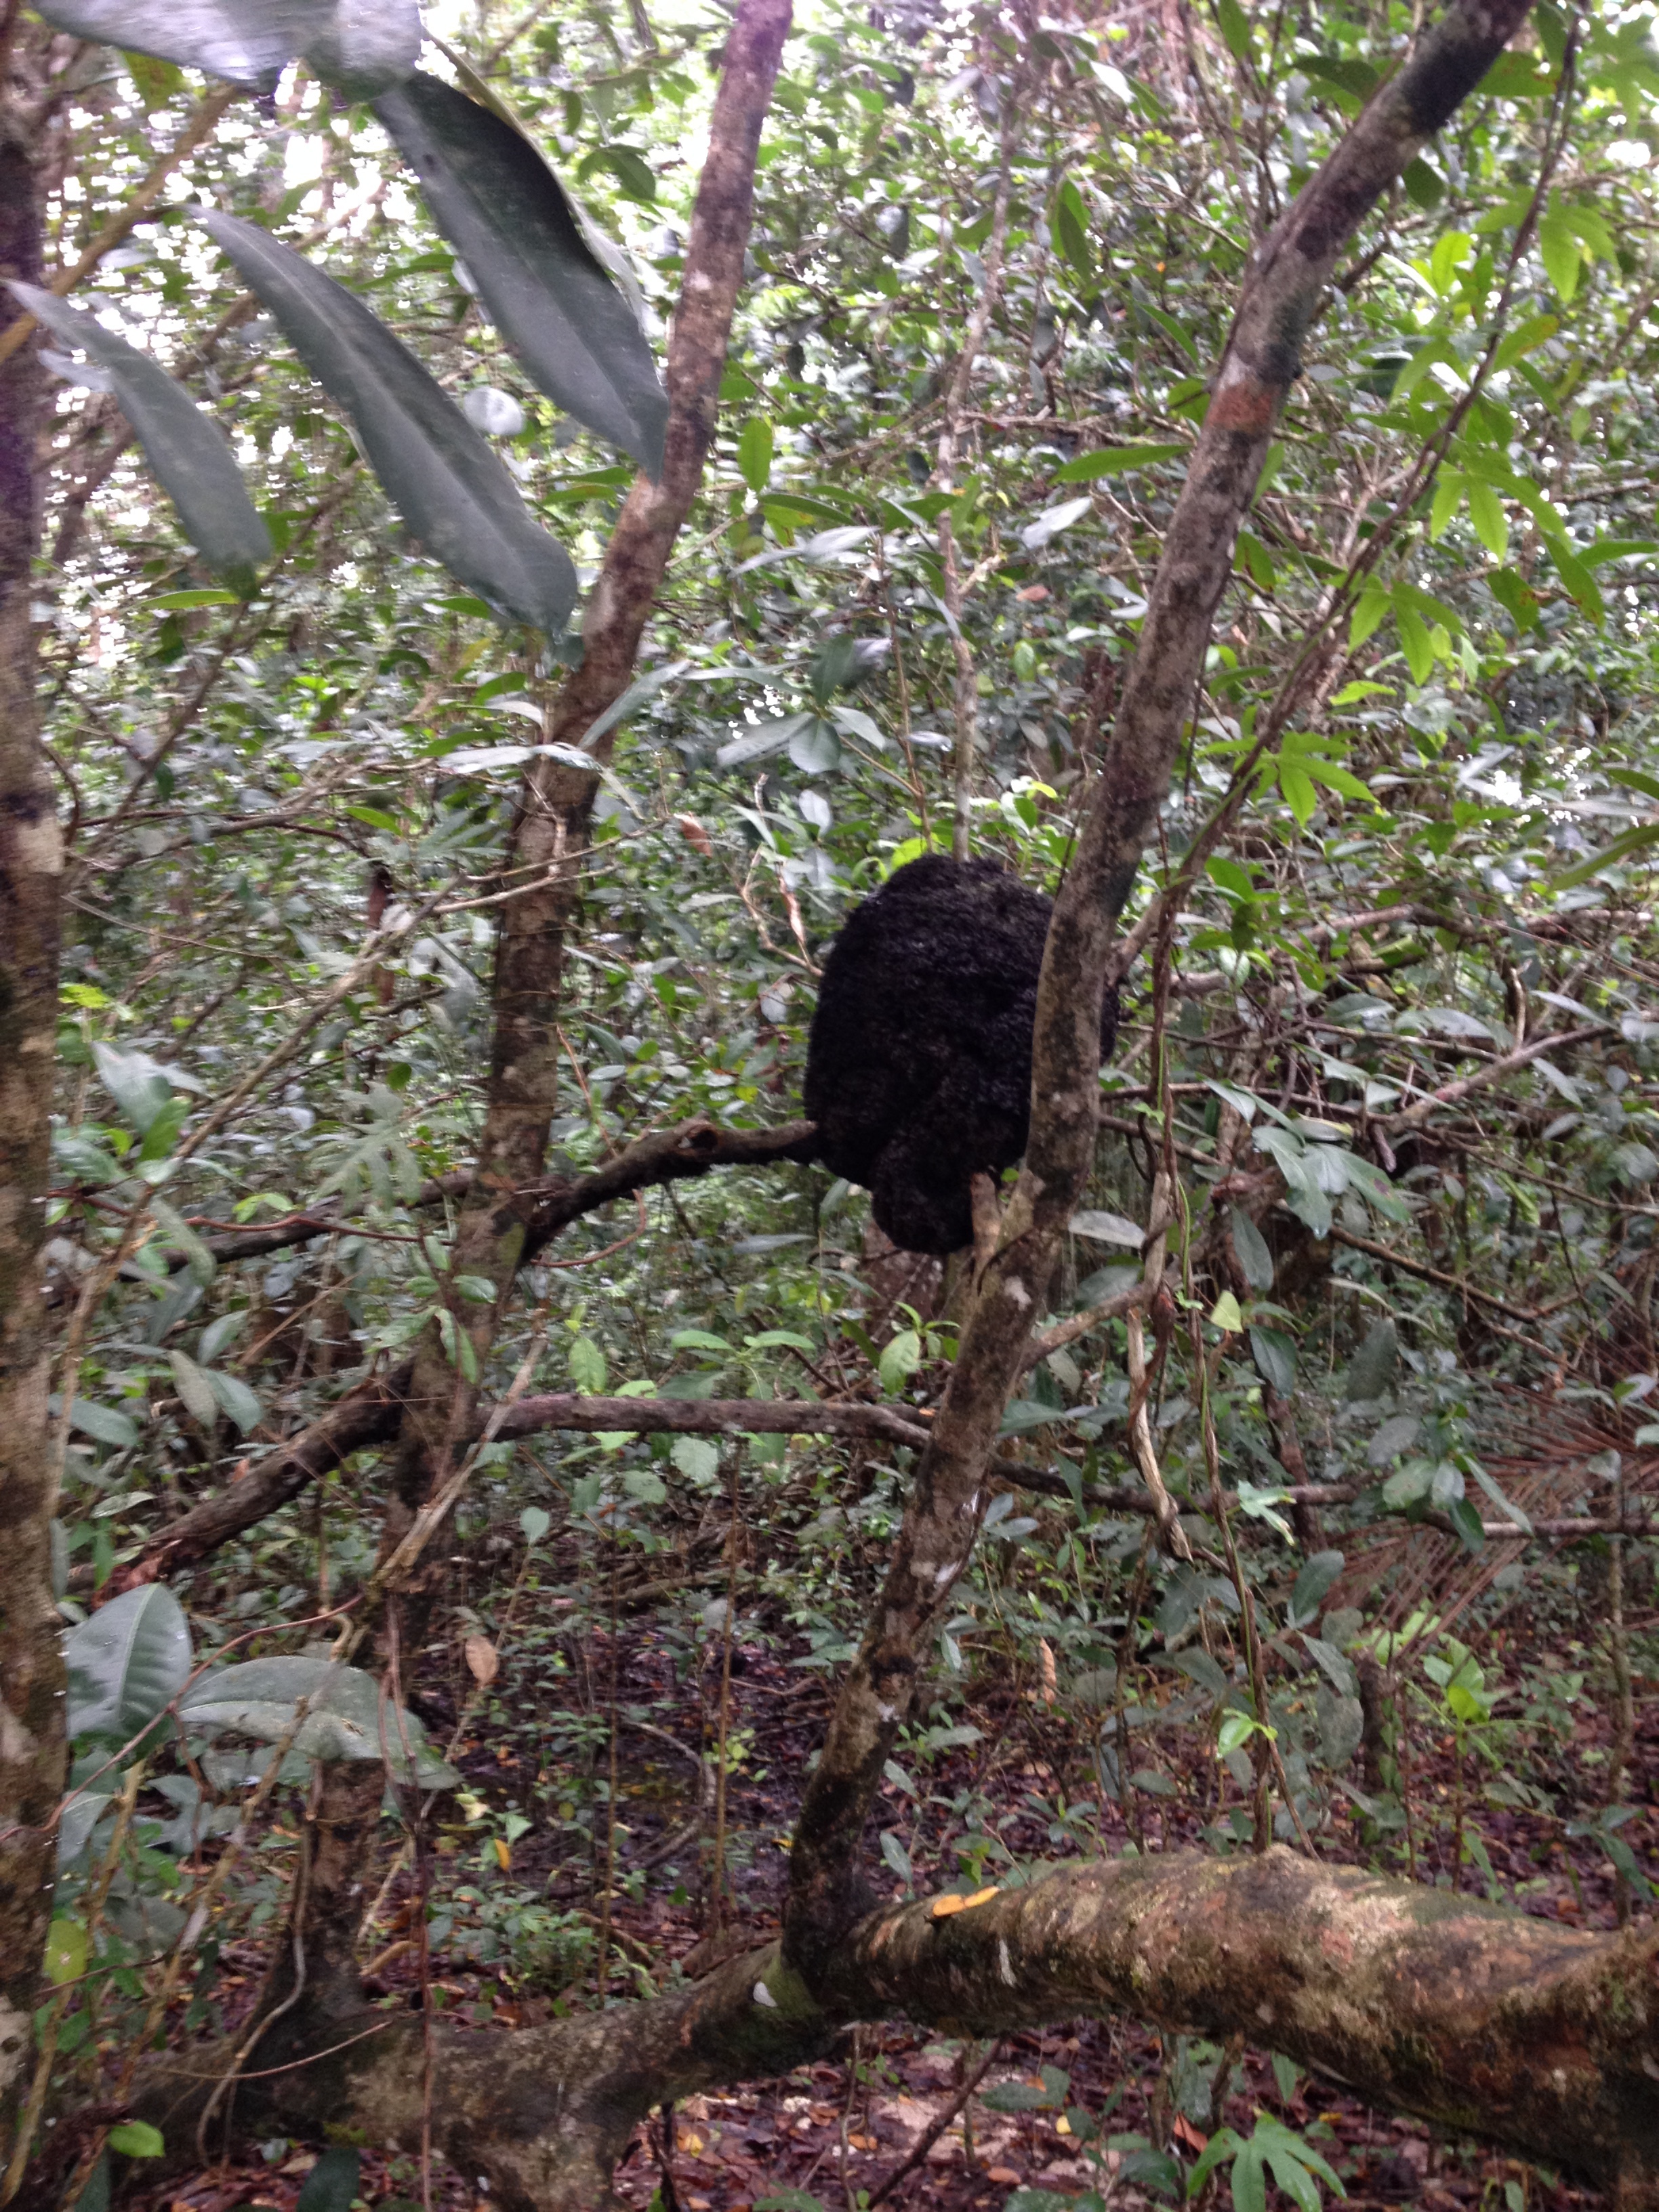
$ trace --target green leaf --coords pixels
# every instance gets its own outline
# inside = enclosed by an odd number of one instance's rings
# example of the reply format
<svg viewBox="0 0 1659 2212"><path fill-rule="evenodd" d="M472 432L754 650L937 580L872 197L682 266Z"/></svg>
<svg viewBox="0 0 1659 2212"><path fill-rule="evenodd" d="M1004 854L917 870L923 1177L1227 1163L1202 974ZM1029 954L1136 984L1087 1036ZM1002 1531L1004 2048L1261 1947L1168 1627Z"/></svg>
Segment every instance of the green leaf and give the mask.
<svg viewBox="0 0 1659 2212"><path fill-rule="evenodd" d="M77 1432L118 1449L130 1449L138 1443L141 1432L137 1423L126 1413L76 1397L71 1407L68 1425Z"/></svg>
<svg viewBox="0 0 1659 2212"><path fill-rule="evenodd" d="M1546 96L1553 88L1553 76L1547 69L1541 70L1533 57L1521 51L1507 50L1500 54L1477 86L1475 98L1500 98L1517 100Z"/></svg>
<svg viewBox="0 0 1659 2212"><path fill-rule="evenodd" d="M843 754L841 741L834 725L820 717L809 714L788 738L787 750L792 763L809 775L830 773L839 767Z"/></svg>
<svg viewBox="0 0 1659 2212"><path fill-rule="evenodd" d="M1486 1538L1481 1518L1477 1510L1467 1498L1461 1497L1448 1501L1446 1510L1456 1532L1467 1549L1473 1554L1483 1551Z"/></svg>
<svg viewBox="0 0 1659 2212"><path fill-rule="evenodd" d="M1429 532L1431 542L1437 543L1452 520L1463 497L1468 480L1460 471L1443 470L1437 482L1430 514Z"/></svg>
<svg viewBox="0 0 1659 2212"><path fill-rule="evenodd" d="M581 162L577 173L585 179L603 168L613 174L624 196L642 204L652 204L656 198L656 179L648 163L636 149L614 143L589 151Z"/></svg>
<svg viewBox="0 0 1659 2212"><path fill-rule="evenodd" d="M1539 223L1537 234L1538 247L1546 272L1564 304L1570 304L1576 294L1583 258L1581 249L1558 193L1552 191L1547 210Z"/></svg>
<svg viewBox="0 0 1659 2212"><path fill-rule="evenodd" d="M1086 482L1187 457L1193 448L1185 444L1141 444L1124 447L1098 449L1079 455L1054 471L1055 480L1061 483Z"/></svg>
<svg viewBox="0 0 1659 2212"><path fill-rule="evenodd" d="M886 1863L907 1886L912 1883L913 1876L910 1857L896 1832L890 1829L882 1832L880 1838L881 1854Z"/></svg>
<svg viewBox="0 0 1659 2212"><path fill-rule="evenodd" d="M1238 0L1216 0L1216 20L1224 40L1234 58L1243 63L1253 58L1253 44L1248 21Z"/></svg>
<svg viewBox="0 0 1659 2212"><path fill-rule="evenodd" d="M1503 1515L1522 1529L1531 1532L1532 1524L1526 1512L1512 1501L1479 1462L1470 1459L1468 1463L1468 1470Z"/></svg>
<svg viewBox="0 0 1659 2212"><path fill-rule="evenodd" d="M878 1375L884 1389L890 1394L897 1392L921 1364L922 1349L919 1333L913 1329L897 1333L883 1349L878 1363Z"/></svg>
<svg viewBox="0 0 1659 2212"><path fill-rule="evenodd" d="M1381 1398L1392 1385L1399 1359L1398 1334L1394 1319L1386 1316L1373 1324L1350 1362L1345 1384L1346 1397L1349 1402L1369 1402Z"/></svg>
<svg viewBox="0 0 1659 2212"><path fill-rule="evenodd" d="M1249 1287L1262 1293L1271 1291L1274 1278L1274 1265L1269 1248L1255 1222L1237 1207L1229 1209L1228 1221L1234 1249Z"/></svg>
<svg viewBox="0 0 1659 2212"><path fill-rule="evenodd" d="M1652 538L1612 538L1599 539L1582 550L1577 556L1586 568L1591 569L1611 562L1640 555L1650 555L1659 551L1659 541Z"/></svg>
<svg viewBox="0 0 1659 2212"><path fill-rule="evenodd" d="M700 1485L712 1484L719 1475L719 1449L715 1443L708 1438L682 1435L675 1439L671 1449L671 1461L677 1469L689 1480Z"/></svg>
<svg viewBox="0 0 1659 2212"><path fill-rule="evenodd" d="M1340 794L1376 807L1377 801L1370 789L1348 769L1314 754L1304 754L1300 759L1306 773L1317 783Z"/></svg>
<svg viewBox="0 0 1659 2212"><path fill-rule="evenodd" d="M1091 1241L1104 1243L1139 1252L1146 1242L1146 1233L1140 1224L1109 1209L1087 1209L1072 1216L1067 1225L1071 1234Z"/></svg>
<svg viewBox="0 0 1659 2212"><path fill-rule="evenodd" d="M1300 763L1281 755L1279 764L1279 781L1281 792L1300 827L1305 828L1317 804L1316 788Z"/></svg>
<svg viewBox="0 0 1659 2212"><path fill-rule="evenodd" d="M1237 1711L1231 1711L1223 1714L1218 1732L1218 1753L1224 1758L1232 1752L1243 1747L1255 1732L1256 1723L1249 1715Z"/></svg>
<svg viewBox="0 0 1659 2212"><path fill-rule="evenodd" d="M501 118L428 74L417 71L375 105L375 113L419 178L434 220L463 258L490 317L538 387L579 421L639 460L654 479L660 471L668 405L634 308L595 254L560 183L532 143Z"/></svg>
<svg viewBox="0 0 1659 2212"><path fill-rule="evenodd" d="M182 1352L173 1351L167 1354L179 1395L190 1416L204 1427L210 1427L217 1421L219 1404L202 1370Z"/></svg>
<svg viewBox="0 0 1659 2212"><path fill-rule="evenodd" d="M742 735L717 749L714 765L721 769L743 766L785 749L799 735L818 719L809 711L802 711L763 721L749 727Z"/></svg>
<svg viewBox="0 0 1659 2212"><path fill-rule="evenodd" d="M204 1085L181 1070L160 1062L140 1049L124 1051L100 1040L93 1044L92 1052L100 1076L128 1121L140 1135L145 1135L169 1106L175 1086L199 1092Z"/></svg>
<svg viewBox="0 0 1659 2212"><path fill-rule="evenodd" d="M745 423L738 441L737 455L739 471L750 489L757 494L765 489L770 478L774 450L774 431L772 422L763 416L752 416Z"/></svg>
<svg viewBox="0 0 1659 2212"><path fill-rule="evenodd" d="M321 2153L299 2191L295 2212L349 2212L349 2207L360 2191L361 2153L354 2148L334 2147Z"/></svg>
<svg viewBox="0 0 1659 2212"><path fill-rule="evenodd" d="M142 2159L156 2158L164 2155L165 2147L163 2135L151 2124L139 2119L118 2124L111 2129L107 2139L109 2148L120 2155Z"/></svg>
<svg viewBox="0 0 1659 2212"><path fill-rule="evenodd" d="M1375 584L1367 584L1356 603L1350 622L1349 645L1351 650L1365 642L1381 626L1390 609L1391 602L1388 591Z"/></svg>
<svg viewBox="0 0 1659 2212"><path fill-rule="evenodd" d="M79 1921L60 1917L52 1920L47 1931L43 1961L47 1976L55 1987L77 1980L86 1971L88 1954L88 1940L86 1927Z"/></svg>
<svg viewBox="0 0 1659 2212"><path fill-rule="evenodd" d="M1444 179L1429 161L1419 156L1412 161L1402 172L1401 183L1407 197L1414 205L1427 211L1437 207L1444 198L1446 188Z"/></svg>
<svg viewBox="0 0 1659 2212"><path fill-rule="evenodd" d="M158 1583L125 1591L75 1626L66 1637L64 1648L69 1678L67 1730L71 1740L93 1734L125 1744L163 1713L187 1680L191 1664L191 1635L184 1613L172 1591Z"/></svg>
<svg viewBox="0 0 1659 2212"><path fill-rule="evenodd" d="M1432 672L1435 658L1428 629L1422 618L1413 609L1396 605L1395 622L1401 645L1413 683L1419 685L1425 684Z"/></svg>
<svg viewBox="0 0 1659 2212"><path fill-rule="evenodd" d="M302 55L318 74L347 89L354 99L366 99L414 67L423 35L416 0L46 0L37 11L52 25L82 39L100 41L270 91L286 64Z"/></svg>
<svg viewBox="0 0 1659 2212"><path fill-rule="evenodd" d="M1232 2161L1230 2179L1234 2212L1266 2212L1266 2190L1263 2151L1255 2138L1243 2145Z"/></svg>
<svg viewBox="0 0 1659 2212"><path fill-rule="evenodd" d="M183 89L184 79L177 65L162 62L128 49L122 58L148 114L165 104Z"/></svg>
<svg viewBox="0 0 1659 2212"><path fill-rule="evenodd" d="M1432 1462L1419 1459L1409 1462L1389 1478L1382 1486L1383 1502L1392 1510L1403 1510L1420 1502L1430 1494L1435 1471Z"/></svg>
<svg viewBox="0 0 1659 2212"><path fill-rule="evenodd" d="M1565 889L1590 879L1606 867L1617 864L1659 842L1659 825L1646 825L1626 831L1601 852L1586 856L1553 878L1556 888Z"/></svg>
<svg viewBox="0 0 1659 2212"><path fill-rule="evenodd" d="M1605 617L1605 607L1601 594L1590 569L1572 552L1563 540L1551 540L1548 550L1564 586L1583 611L1598 623Z"/></svg>
<svg viewBox="0 0 1659 2212"><path fill-rule="evenodd" d="M551 1525L551 1516L544 1508L532 1506L525 1509L520 1515L520 1526L527 1546L533 1547L545 1537Z"/></svg>
<svg viewBox="0 0 1659 2212"><path fill-rule="evenodd" d="M446 1786L459 1778L430 1749L418 1717L382 1698L381 1686L373 1675L322 1656L294 1656L249 1661L201 1676L179 1702L180 1721L190 1729L227 1730L269 1743L278 1743L294 1729L300 1702L305 1699L307 1711L293 1739L293 1748L318 1760L387 1760L395 1776L406 1777L409 1764L403 1747L407 1742L417 1779L429 1786Z"/></svg>
<svg viewBox="0 0 1659 2212"><path fill-rule="evenodd" d="M1499 562L1506 559L1509 542L1508 520L1500 495L1492 485L1471 479L1467 486L1471 523L1480 541Z"/></svg>
<svg viewBox="0 0 1659 2212"><path fill-rule="evenodd" d="M1288 1613L1292 1626L1300 1626L1316 1618L1324 1598L1341 1572L1346 1557L1340 1550L1324 1550L1311 1556L1299 1571L1289 1601Z"/></svg>
<svg viewBox="0 0 1659 2212"><path fill-rule="evenodd" d="M1255 1363L1259 1372L1281 1395L1289 1396L1295 1388L1295 1345L1289 1334L1279 1329L1252 1325L1249 1332Z"/></svg>
<svg viewBox="0 0 1659 2212"><path fill-rule="evenodd" d="M150 1200L150 1209L167 1246L185 1257L191 1279L205 1288L211 1285L216 1274L216 1263L209 1248L177 1212L158 1196Z"/></svg>
<svg viewBox="0 0 1659 2212"><path fill-rule="evenodd" d="M1271 2146L1265 2147L1267 2162L1280 2188L1292 2198L1302 2212L1321 2212L1322 2199L1319 2189L1307 2169L1287 2147Z"/></svg>
<svg viewBox="0 0 1659 2212"><path fill-rule="evenodd" d="M1515 569L1504 568L1490 574L1485 580L1487 585L1516 625L1523 634L1540 626L1541 603L1538 595Z"/></svg>
<svg viewBox="0 0 1659 2212"><path fill-rule="evenodd" d="M185 531L210 568L252 590L254 568L270 559L273 550L268 529L251 501L227 439L218 425L156 362L106 329L92 316L41 288L11 281L10 289L21 304L54 334L109 374L114 394L139 440L152 469L178 509Z"/></svg>
<svg viewBox="0 0 1659 2212"><path fill-rule="evenodd" d="M1338 87L1361 101L1368 97L1378 81L1379 72L1375 64L1358 57L1336 55L1298 56L1297 67L1316 80Z"/></svg>
<svg viewBox="0 0 1659 2212"><path fill-rule="evenodd" d="M264 1415L261 1402L256 1392L240 1378L222 1370L205 1370L203 1374L218 1407L245 1437L258 1426Z"/></svg>
<svg viewBox="0 0 1659 2212"><path fill-rule="evenodd" d="M588 1336L576 1337L568 1354L568 1370L571 1381L576 1391L582 1395L600 1395L604 1392L608 1375L607 1363L601 1350Z"/></svg>
<svg viewBox="0 0 1659 2212"><path fill-rule="evenodd" d="M1073 179L1064 178L1056 194L1051 228L1052 241L1062 258L1085 283L1092 280L1095 273L1094 258L1090 249L1087 208Z"/></svg>
<svg viewBox="0 0 1659 2212"><path fill-rule="evenodd" d="M1243 1327L1242 1312L1236 1297L1231 1290L1225 1290L1217 1297L1208 1319L1212 1325L1227 1333L1237 1334Z"/></svg>
<svg viewBox="0 0 1659 2212"><path fill-rule="evenodd" d="M201 221L273 314L319 382L349 411L376 474L416 536L458 579L501 614L555 635L562 630L575 601L577 579L568 554L532 521L501 459L415 357L356 297L256 224L210 211Z"/></svg>

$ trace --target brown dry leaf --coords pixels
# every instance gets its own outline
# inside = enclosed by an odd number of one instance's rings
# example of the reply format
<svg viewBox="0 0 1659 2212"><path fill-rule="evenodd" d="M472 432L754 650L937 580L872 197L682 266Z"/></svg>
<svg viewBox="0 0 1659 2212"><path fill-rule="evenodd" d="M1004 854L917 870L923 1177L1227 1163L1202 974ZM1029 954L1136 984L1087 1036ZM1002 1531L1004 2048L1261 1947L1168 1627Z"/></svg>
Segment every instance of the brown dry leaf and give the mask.
<svg viewBox="0 0 1659 2212"><path fill-rule="evenodd" d="M1010 2186L1018 2185L1021 2179L1019 2173L1011 2168L999 2166L987 2169L987 2179L998 2185Z"/></svg>
<svg viewBox="0 0 1659 2212"><path fill-rule="evenodd" d="M688 813L681 813L673 818L684 839L706 857L713 857L714 848L707 830L698 818Z"/></svg>
<svg viewBox="0 0 1659 2212"><path fill-rule="evenodd" d="M488 1638L481 1634L473 1634L466 1638L464 1644L464 1656L469 1670L480 1686L488 1687L495 1680L500 1669L500 1656L496 1649Z"/></svg>
<svg viewBox="0 0 1659 2212"><path fill-rule="evenodd" d="M1041 1695L1044 1704L1051 1705L1055 1702L1057 1695L1057 1670L1053 1651L1046 1640L1039 1638L1038 1643L1041 1663Z"/></svg>

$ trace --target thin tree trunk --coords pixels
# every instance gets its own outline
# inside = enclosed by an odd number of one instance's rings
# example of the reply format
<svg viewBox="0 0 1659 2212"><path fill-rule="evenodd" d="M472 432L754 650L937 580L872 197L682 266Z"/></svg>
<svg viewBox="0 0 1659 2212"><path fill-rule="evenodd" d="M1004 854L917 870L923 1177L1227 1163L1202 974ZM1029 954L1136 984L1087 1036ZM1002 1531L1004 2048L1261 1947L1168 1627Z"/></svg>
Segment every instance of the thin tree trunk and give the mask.
<svg viewBox="0 0 1659 2212"><path fill-rule="evenodd" d="M507 880L536 886L507 903L496 957L492 1054L477 1172L457 1225L448 1278L485 1277L496 1289L492 1304L451 1296L452 1335L471 1371L459 1369L435 1325L423 1334L407 1381L381 1558L393 1553L446 1480L477 1422L481 1377L529 1244L534 1200L558 1088L558 1017L567 930L575 910L597 777L542 762L526 777L507 860ZM665 380L670 407L660 479L637 477L615 530L583 623L584 661L565 683L552 712L551 738L574 744L631 681L640 640L665 575L672 548L698 493L713 440L731 327L742 287L759 140L791 19L790 0L742 0L730 32L688 240L683 286L668 351ZM411 1668L426 1642L441 1567L428 1558L402 1575L392 1596ZM302 1951L337 1940L319 1891L299 1900L293 1938ZM353 1778L347 1769L325 1769L316 1817L323 1826L353 1816ZM608 758L610 738L592 750Z"/></svg>
<svg viewBox="0 0 1659 2212"><path fill-rule="evenodd" d="M52 1585L50 1535L55 1501L48 1434L48 1353L39 1271L46 1217L56 1023L62 842L53 791L41 746L32 611L32 565L40 546L40 488L37 472L45 380L32 345L21 345L0 368L0 2172L9 2162L21 2098L29 2087L33 2029L55 1863L55 1834L47 1828L61 1793L65 1766L64 1672ZM0 112L0 275L41 283L41 216L33 135L7 87ZM16 319L8 295L0 295L0 330Z"/></svg>
<svg viewBox="0 0 1659 2212"><path fill-rule="evenodd" d="M1102 985L1112 973L1115 931L1164 801L1241 522L1252 501L1275 423L1300 368L1300 347L1350 239L1386 189L1470 93L1527 17L1528 0L1456 0L1369 105L1254 255L1198 443L1170 524L1119 713L1049 928L1035 1024L1030 1128L1024 1167L1005 1216L1000 1249L981 1276L962 1329L957 1358L891 1554L886 1582L842 1689L791 1850L785 1951L811 1981L833 1969L842 1931L857 1911L863 1830L941 1613L973 1548L1003 1407L1019 1376L1056 1255L1091 1168L1097 1128Z"/></svg>

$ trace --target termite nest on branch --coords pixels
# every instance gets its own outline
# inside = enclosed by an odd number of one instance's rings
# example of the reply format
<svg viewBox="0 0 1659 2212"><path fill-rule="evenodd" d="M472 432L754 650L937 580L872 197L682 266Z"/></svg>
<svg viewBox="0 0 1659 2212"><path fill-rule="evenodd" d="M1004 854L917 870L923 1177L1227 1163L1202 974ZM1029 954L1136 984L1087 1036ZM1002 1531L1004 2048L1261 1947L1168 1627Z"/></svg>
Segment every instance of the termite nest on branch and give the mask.
<svg viewBox="0 0 1659 2212"><path fill-rule="evenodd" d="M1036 998L1053 902L988 860L960 861L933 854L908 863L851 913L828 953L811 1031L804 1104L817 1129L817 1155L831 1171L870 1189L875 1221L897 1247L943 1256L973 1242L970 1180L979 1171L995 1176L1018 1161L1027 1146ZM1115 986L1103 996L1102 1058L1111 1052L1119 1004Z"/></svg>

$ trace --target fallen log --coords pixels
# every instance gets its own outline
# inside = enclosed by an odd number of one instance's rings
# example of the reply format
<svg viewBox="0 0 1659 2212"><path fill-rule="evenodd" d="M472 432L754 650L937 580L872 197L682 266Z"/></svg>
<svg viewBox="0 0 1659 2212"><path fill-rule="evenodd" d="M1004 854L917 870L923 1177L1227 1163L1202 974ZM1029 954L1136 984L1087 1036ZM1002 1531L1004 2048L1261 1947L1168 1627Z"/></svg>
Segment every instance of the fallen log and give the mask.
<svg viewBox="0 0 1659 2212"><path fill-rule="evenodd" d="M383 2148L416 2150L429 2109L435 2144L465 2171L485 2177L499 2212L580 2212L611 2202L610 2173L636 2124L664 2100L783 2073L823 2053L852 2022L900 2017L957 2034L1129 2014L1169 2031L1243 2037L1342 2084L1365 2099L1561 2165L1617 2193L1625 2212L1659 2204L1659 1925L1595 1935L1434 1888L1305 1859L1278 1846L1261 1856L1222 1859L1182 1852L1067 1866L974 1904L937 1897L870 1912L851 1931L814 1990L772 1945L729 1961L703 1980L650 2000L518 2031L464 2032L435 2021L430 2104L422 2100L422 2022L407 2013L297 2008L273 2023L248 2059L233 2106L238 2134L339 2132ZM198 2047L150 2062L136 2105L181 2159L195 2156L195 2122L228 2058Z"/></svg>

